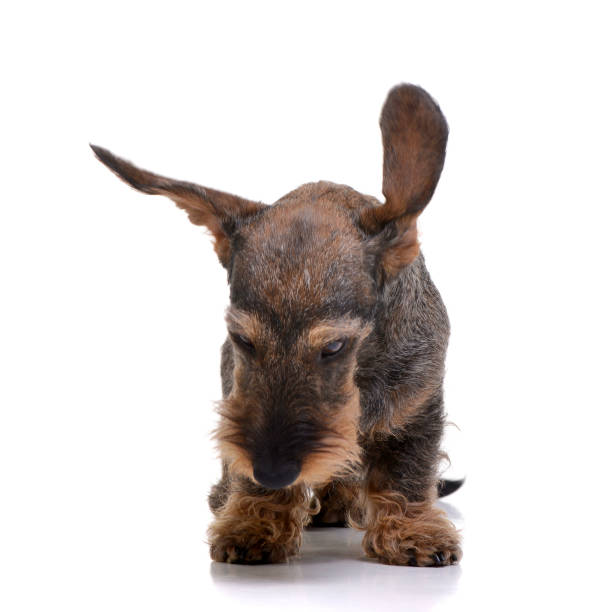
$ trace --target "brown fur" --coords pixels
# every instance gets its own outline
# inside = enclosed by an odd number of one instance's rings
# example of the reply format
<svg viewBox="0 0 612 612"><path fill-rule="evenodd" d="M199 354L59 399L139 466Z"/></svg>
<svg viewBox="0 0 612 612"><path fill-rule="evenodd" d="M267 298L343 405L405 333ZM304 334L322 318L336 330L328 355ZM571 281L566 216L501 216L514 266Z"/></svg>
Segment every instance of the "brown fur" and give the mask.
<svg viewBox="0 0 612 612"><path fill-rule="evenodd" d="M322 182L306 185L283 197L258 220L256 233L248 231L248 239L243 246L245 256L234 262L235 267L233 273L237 276L252 277L257 273L258 295L281 316L307 304L312 308L317 308L327 300L329 295L329 262L350 260L357 271L363 267L362 237L350 212L352 204L350 196L348 208L345 200L346 192L329 183ZM307 252L304 264L292 261L294 256L286 250L292 246L292 237L308 232L311 226L316 227L318 248L315 253ZM266 264L270 263L267 256L273 252L276 258L267 274L259 273L258 266L266 255ZM279 244L279 237L286 237L284 244ZM316 210L311 206L316 201Z"/></svg>
<svg viewBox="0 0 612 612"><path fill-rule="evenodd" d="M207 188L189 182L172 180L136 167L127 161L116 157L106 149L92 145L95 155L116 174L135 188L146 193L156 195L164 195L172 199L178 207L186 212L190 221L196 225L206 226L213 236L215 250L221 262L225 267L229 263L230 251L229 230L237 218L249 217L264 209L265 205L230 194Z"/></svg>
<svg viewBox="0 0 612 612"><path fill-rule="evenodd" d="M337 477L353 473L357 468L360 462L361 449L358 443L358 425L360 413L359 393L357 388L353 385L347 385L347 395L353 396L347 402L336 418L330 422L328 435L322 439L322 450L310 454L304 463L300 476L296 482L303 482L311 486L327 483L335 476Z"/></svg>
<svg viewBox="0 0 612 612"><path fill-rule="evenodd" d="M346 526L350 520L354 525L359 525L363 522L361 497L362 493L362 483L358 477L353 480L334 481L315 490L315 494L321 505L320 511L313 518L312 522L313 526Z"/></svg>
<svg viewBox="0 0 612 612"><path fill-rule="evenodd" d="M433 195L444 161L448 126L434 99L417 86L403 85L391 90L380 117L384 152L383 175L384 205L344 185L322 182L305 184L269 206L142 170L98 147L93 147L98 158L127 183L145 193L166 195L188 214L191 222L209 228L220 260L227 270L231 304L227 312L228 337L222 349L221 367L223 398L219 405L220 422L215 434L223 464L223 476L209 496L216 519L209 531L213 560L241 563L279 562L297 554L304 524L322 508L314 524L341 524L348 518L365 531L364 546L367 556L398 565L444 565L457 562L461 555L456 529L433 505L444 420L442 384L449 325L444 305L426 270L418 241L417 219Z"/></svg>
<svg viewBox="0 0 612 612"><path fill-rule="evenodd" d="M367 432L368 437L378 437L393 436L396 432L401 431L409 425L410 419L419 413L435 391L429 388L425 388L412 397L409 393L396 392L389 395L389 402L393 407L384 418L379 419Z"/></svg>
<svg viewBox="0 0 612 612"><path fill-rule="evenodd" d="M237 334L242 334L251 339L260 338L265 338L266 334L265 328L256 315L231 307L226 312L226 321L228 326L228 330Z"/></svg>
<svg viewBox="0 0 612 612"><path fill-rule="evenodd" d="M356 334L361 337L365 337L372 331L372 327L363 328L363 323L358 319L346 319L338 320L322 321L314 326L309 330L308 339L309 344L315 347L321 347L337 338L352 334Z"/></svg>
<svg viewBox="0 0 612 612"><path fill-rule="evenodd" d="M386 201L383 206L365 210L361 214L361 223L367 231L377 231L386 224L406 216L418 215L425 207L431 198L440 176L444 163L446 142L448 135L448 126L439 108L433 99L415 87L399 86L391 90L382 111L380 122L384 148L383 191Z"/></svg>
<svg viewBox="0 0 612 612"><path fill-rule="evenodd" d="M419 253L419 246L416 222L416 216L409 216L396 223L398 230L398 235L389 243L389 247L385 252L382 259L382 265L387 277L394 277L408 264L412 262Z"/></svg>
<svg viewBox="0 0 612 612"><path fill-rule="evenodd" d="M448 126L435 101L417 88L401 86L392 89L382 110L380 121L384 150L383 193L386 199L384 205L365 209L360 213L360 222L365 231L374 234L390 223L395 223L396 235L389 243L383 259L383 266L388 276L394 277L404 267L415 259L419 252L416 223L417 218L432 197L444 164Z"/></svg>
<svg viewBox="0 0 612 612"><path fill-rule="evenodd" d="M402 494L392 490L379 490L373 487L368 489L367 494L365 515L361 524L356 526L365 530L363 548L368 557L375 558L386 564L420 566L442 566L456 563L461 559L460 539L457 531L441 510L433 506L433 492L428 500L421 502L410 502Z"/></svg>
<svg viewBox="0 0 612 612"><path fill-rule="evenodd" d="M284 562L297 553L301 544L303 527L309 522L311 515L317 512L318 506L313 502L305 486L296 486L289 489L263 493L248 482L236 480L232 490L223 506L218 509L216 519L208 531L211 544L211 556L213 560L232 563L240 562L245 563Z"/></svg>

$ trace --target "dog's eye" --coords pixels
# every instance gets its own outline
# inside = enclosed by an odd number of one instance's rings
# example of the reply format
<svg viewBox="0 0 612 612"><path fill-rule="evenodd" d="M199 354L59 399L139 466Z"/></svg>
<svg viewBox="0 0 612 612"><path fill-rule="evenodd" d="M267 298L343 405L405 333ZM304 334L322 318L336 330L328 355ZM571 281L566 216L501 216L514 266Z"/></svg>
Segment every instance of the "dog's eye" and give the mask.
<svg viewBox="0 0 612 612"><path fill-rule="evenodd" d="M240 334L231 334L234 340L240 345L244 348L250 351L254 351L254 346L252 342L245 336Z"/></svg>
<svg viewBox="0 0 612 612"><path fill-rule="evenodd" d="M346 343L345 340L337 340L328 344L322 349L321 353L321 357L326 358L331 357L338 354L344 348Z"/></svg>

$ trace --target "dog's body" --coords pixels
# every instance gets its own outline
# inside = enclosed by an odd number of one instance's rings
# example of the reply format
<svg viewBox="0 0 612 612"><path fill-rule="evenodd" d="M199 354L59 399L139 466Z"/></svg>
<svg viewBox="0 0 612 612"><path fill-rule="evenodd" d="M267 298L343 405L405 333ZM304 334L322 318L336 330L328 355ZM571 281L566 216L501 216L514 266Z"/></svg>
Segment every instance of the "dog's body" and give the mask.
<svg viewBox="0 0 612 612"><path fill-rule="evenodd" d="M381 118L385 155L383 188L385 205L346 186L323 182L304 185L270 206L148 173L94 146L97 156L124 180L143 192L167 195L188 212L191 222L207 226L213 235L218 256L228 272L231 304L227 316L229 335L222 351L223 400L217 436L223 462L223 477L210 494L210 505L217 517L210 530L212 556L214 560L244 563L284 561L298 552L303 527L311 520L317 525L340 524L347 519L365 531L365 553L388 564L448 566L461 558L458 533L434 503L438 484L439 447L444 424L442 386L449 327L445 308L428 274L416 238L416 219L432 196L443 164L447 133L446 123L436 104L422 89L404 84L391 91Z"/></svg>

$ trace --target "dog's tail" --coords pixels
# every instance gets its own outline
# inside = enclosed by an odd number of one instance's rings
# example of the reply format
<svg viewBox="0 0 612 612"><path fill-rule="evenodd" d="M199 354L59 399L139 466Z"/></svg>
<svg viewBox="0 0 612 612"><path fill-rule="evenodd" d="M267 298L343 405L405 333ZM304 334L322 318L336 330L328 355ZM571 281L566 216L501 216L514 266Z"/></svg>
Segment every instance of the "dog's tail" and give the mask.
<svg viewBox="0 0 612 612"><path fill-rule="evenodd" d="M465 482L465 478L457 480L440 479L437 486L438 493L438 497L441 498L449 495L453 493L459 489Z"/></svg>

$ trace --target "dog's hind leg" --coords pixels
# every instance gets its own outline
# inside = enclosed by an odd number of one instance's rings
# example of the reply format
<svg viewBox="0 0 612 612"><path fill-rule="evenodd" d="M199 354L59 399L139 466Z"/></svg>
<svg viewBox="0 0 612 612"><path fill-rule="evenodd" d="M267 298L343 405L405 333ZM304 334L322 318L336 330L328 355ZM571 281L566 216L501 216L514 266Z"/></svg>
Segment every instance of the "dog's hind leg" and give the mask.
<svg viewBox="0 0 612 612"><path fill-rule="evenodd" d="M320 510L312 519L311 526L316 527L347 527L349 524L349 516L354 520L359 520L360 516L355 517L355 513L360 514L360 505L358 502L358 498L362 484L356 481L339 481L333 481L322 487L315 489L315 494L320 504Z"/></svg>
<svg viewBox="0 0 612 612"><path fill-rule="evenodd" d="M313 517L309 526L316 527L344 527L361 525L363 521L362 503L360 501L360 492L363 487L362 481L348 481L339 480L333 481L322 487L315 489L314 493L320 504L320 509ZM444 497L451 494L461 487L464 480L455 480L441 479L437 486L437 497ZM219 492L223 491L223 480L216 485Z"/></svg>

